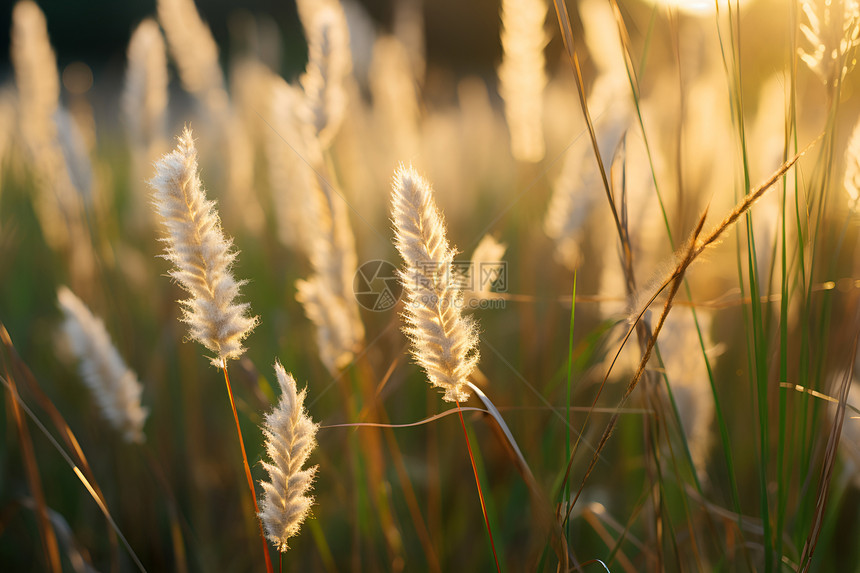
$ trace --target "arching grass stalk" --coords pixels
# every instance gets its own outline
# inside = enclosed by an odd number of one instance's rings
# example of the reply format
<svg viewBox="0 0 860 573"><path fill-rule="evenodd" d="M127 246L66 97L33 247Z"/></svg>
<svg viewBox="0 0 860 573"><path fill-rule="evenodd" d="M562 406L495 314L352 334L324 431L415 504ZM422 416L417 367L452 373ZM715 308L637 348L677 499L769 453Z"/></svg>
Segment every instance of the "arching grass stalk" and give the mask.
<svg viewBox="0 0 860 573"><path fill-rule="evenodd" d="M394 175L391 211L395 229L395 244L405 263L405 268L397 273L406 293L405 332L412 342L412 354L418 364L424 369L431 385L444 390L443 399L457 404L497 570L500 568L475 461L459 402L468 399L468 380L479 359L477 328L473 318L462 316L463 296L462 288L452 276L451 269L455 252L447 241L444 220L436 205L431 185L411 167L400 166Z"/></svg>
<svg viewBox="0 0 860 573"><path fill-rule="evenodd" d="M498 557L495 546L491 527L487 511L483 493L474 457L462 412L462 409L459 402L456 402L458 410L459 417L464 434L464 438L466 443L478 493L481 507L487 530L494 558L497 571L501 572Z"/></svg>
<svg viewBox="0 0 860 573"><path fill-rule="evenodd" d="M182 320L189 325L191 338L201 343L212 353L211 363L223 371L242 453L245 472L255 510L255 519L258 512L254 488L227 369L227 360L241 356L246 349L241 344L258 323L258 318L249 314L250 304L236 301L244 281L237 281L232 274L232 266L237 255L230 240L223 235L214 202L208 200L199 177L196 147L190 130L186 127L178 140L177 148L157 163L155 177L149 182L154 191L153 202L166 232L167 251L163 256L174 265L169 275L192 296L182 301L183 315ZM260 525L260 537L263 547L267 573L273 572L266 540Z"/></svg>
<svg viewBox="0 0 860 573"><path fill-rule="evenodd" d="M254 485L250 470L244 442L242 435L231 385L225 361L222 365L222 369L234 419L242 455L245 475L248 483L249 490L254 508L255 519L258 525L266 563L267 573L273 573L273 568L270 557L268 546L260 519L255 517L260 513L258 507Z"/></svg>

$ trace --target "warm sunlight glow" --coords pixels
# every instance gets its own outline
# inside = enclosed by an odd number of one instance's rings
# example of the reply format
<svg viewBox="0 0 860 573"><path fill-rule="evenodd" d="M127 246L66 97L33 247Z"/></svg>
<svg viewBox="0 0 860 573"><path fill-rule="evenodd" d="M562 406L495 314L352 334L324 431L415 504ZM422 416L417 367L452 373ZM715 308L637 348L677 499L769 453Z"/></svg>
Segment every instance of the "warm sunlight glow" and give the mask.
<svg viewBox="0 0 860 573"><path fill-rule="evenodd" d="M652 4L666 7L675 8L683 12L694 15L709 15L714 13L719 5L719 10L727 10L730 4L733 9L738 6L742 7L750 3L752 0L647 0Z"/></svg>

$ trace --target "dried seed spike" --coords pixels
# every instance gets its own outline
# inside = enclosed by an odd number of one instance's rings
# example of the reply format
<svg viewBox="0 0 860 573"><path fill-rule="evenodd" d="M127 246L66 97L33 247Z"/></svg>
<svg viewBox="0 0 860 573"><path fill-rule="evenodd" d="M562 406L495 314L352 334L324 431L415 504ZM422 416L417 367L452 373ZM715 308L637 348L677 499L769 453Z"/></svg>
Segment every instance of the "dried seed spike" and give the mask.
<svg viewBox="0 0 860 573"><path fill-rule="evenodd" d="M62 330L66 341L80 363L81 376L98 403L104 417L116 430L120 431L127 442L142 443L145 439L142 428L149 411L140 404L142 388L135 373L128 368L112 342L103 322L92 314L85 304L66 287L58 289L58 301L65 317Z"/></svg>
<svg viewBox="0 0 860 573"><path fill-rule="evenodd" d="M529 162L537 162L543 158L545 151L542 127L543 103L543 91L547 82L544 49L548 41L544 28L547 12L546 0L503 0L501 6L503 59L498 71L501 95L505 102L505 112L511 135L511 151L516 159Z"/></svg>
<svg viewBox="0 0 860 573"><path fill-rule="evenodd" d="M177 148L157 163L155 177L149 182L154 190L154 204L167 232L166 242L168 246L164 257L175 264L169 275L193 296L183 301L184 322L189 324L191 337L216 354L211 362L219 368L229 359L238 358L245 350L241 343L257 324L259 318L248 316L249 304L234 302L244 281L236 282L230 270L237 254L232 248L232 241L224 237L214 202L207 200L198 175L197 154L191 131L186 127L179 139Z"/></svg>
<svg viewBox="0 0 860 573"><path fill-rule="evenodd" d="M417 363L424 368L432 385L445 390L444 400L455 402L465 401L469 395L465 388L467 382L479 359L477 327L472 319L461 315L463 296L461 288L451 276L451 268L455 251L450 248L446 239L444 223L435 203L431 186L411 167L400 166L394 174L392 205L392 214L395 227L395 245L405 262L405 268L398 273L406 295L405 332L412 342L412 353Z"/></svg>
<svg viewBox="0 0 860 573"><path fill-rule="evenodd" d="M271 462L261 462L269 474L269 481L260 481L264 492L260 504L261 509L259 515L268 537L282 553L288 549L287 540L297 534L309 511L314 499L309 494L318 466L302 469L316 444L315 436L319 426L311 420L304 407L306 389L298 393L294 377L286 372L280 363L276 361L274 368L282 393L278 406L265 416L263 431L266 441L266 449Z"/></svg>

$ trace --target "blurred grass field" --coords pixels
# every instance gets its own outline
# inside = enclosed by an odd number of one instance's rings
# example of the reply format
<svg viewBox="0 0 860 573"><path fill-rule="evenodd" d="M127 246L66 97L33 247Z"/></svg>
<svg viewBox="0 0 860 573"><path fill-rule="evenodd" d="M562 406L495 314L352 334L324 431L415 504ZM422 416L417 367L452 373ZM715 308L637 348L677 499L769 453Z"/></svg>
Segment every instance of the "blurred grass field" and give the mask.
<svg viewBox="0 0 860 573"><path fill-rule="evenodd" d="M167 39L166 104L147 129L137 127L122 99L129 82L115 65L69 64L61 52L28 70L17 57L0 94L0 316L4 438L0 443L0 571L132 571L140 564L148 571L262 571L261 544L221 375L179 319L182 290L169 278L160 225L147 197L155 159L172 149L184 124L194 129L204 186L239 254L233 270L259 324L245 342L248 352L228 365L253 478L263 480L266 454L260 425L279 397L271 365L278 359L307 391L306 407L320 428L310 463L318 466L311 516L280 559L284 571L490 571L496 568L463 431L468 433L499 564L504 571L860 571L860 401L854 368L860 321L857 207L860 148L850 145L860 109L856 49L860 12L851 0L717 2L698 12L670 3L633 0L567 1L568 21L546 3L546 83L540 90L539 132L544 150L536 160L516 159L498 75L502 43L474 48L457 23L440 24L440 3L398 0L384 6L327 0L346 12L352 51L344 117L320 163L354 231L358 266L373 260L403 266L394 246L390 204L392 174L399 163L410 163L433 184L450 240L465 263L487 233L505 245L505 275L482 309L467 310L479 323L481 360L472 380L498 409L509 436L475 394L463 407L465 427L414 362L402 325L403 300L376 312L361 306L364 340L343 368L329 369L320 354L317 328L296 299L296 281L312 275L307 236L321 221L302 219L309 189L285 187L306 163L279 122L276 90L298 85L307 55L298 19L288 27L262 10L233 17L229 46L215 56L220 80L206 54L188 54L211 87L192 90L171 40L177 29L202 46L192 26L159 21ZM128 444L103 418L60 334L57 288L66 284L102 319L118 351L143 384L145 444ZM696 225L706 212L701 239L783 166L785 172L690 264L671 302L666 297ZM94 483L130 553L55 442ZM472 7L482 27L499 22L498 2ZM669 309L651 358L635 378L663 309ZM562 38L567 30L581 68L578 79ZM60 219L46 220L44 201L57 201ZM563 562L552 531L563 532L568 554ZM593 127L585 122L579 91L585 96ZM601 152L608 190L599 172L594 149ZM649 310L635 318L665 281ZM193 8L191 0L158 2ZM50 127L37 134L34 117Z"/></svg>

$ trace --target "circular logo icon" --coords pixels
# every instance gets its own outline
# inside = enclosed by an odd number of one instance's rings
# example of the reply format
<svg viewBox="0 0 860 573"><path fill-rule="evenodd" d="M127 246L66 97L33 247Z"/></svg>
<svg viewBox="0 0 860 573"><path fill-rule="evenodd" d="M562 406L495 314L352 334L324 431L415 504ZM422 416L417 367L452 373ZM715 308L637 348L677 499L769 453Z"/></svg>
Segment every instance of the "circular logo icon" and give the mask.
<svg viewBox="0 0 860 573"><path fill-rule="evenodd" d="M398 301L402 292L402 287L396 274L396 268L391 263L381 260L374 260L362 264L358 269L354 278L354 294L357 301L363 308L377 312L382 312L391 309Z"/></svg>

